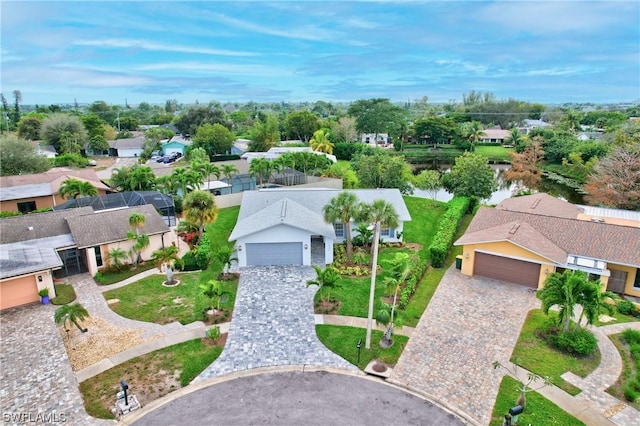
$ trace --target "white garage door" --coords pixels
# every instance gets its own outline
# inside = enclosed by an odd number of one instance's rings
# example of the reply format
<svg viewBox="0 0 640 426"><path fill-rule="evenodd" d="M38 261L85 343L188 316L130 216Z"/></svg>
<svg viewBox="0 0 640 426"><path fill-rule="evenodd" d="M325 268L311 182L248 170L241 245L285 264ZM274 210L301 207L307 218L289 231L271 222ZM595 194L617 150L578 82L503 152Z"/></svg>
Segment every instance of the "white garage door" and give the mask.
<svg viewBox="0 0 640 426"><path fill-rule="evenodd" d="M299 265L303 264L303 251L301 242L296 242L292 243L247 243L246 247L247 265Z"/></svg>

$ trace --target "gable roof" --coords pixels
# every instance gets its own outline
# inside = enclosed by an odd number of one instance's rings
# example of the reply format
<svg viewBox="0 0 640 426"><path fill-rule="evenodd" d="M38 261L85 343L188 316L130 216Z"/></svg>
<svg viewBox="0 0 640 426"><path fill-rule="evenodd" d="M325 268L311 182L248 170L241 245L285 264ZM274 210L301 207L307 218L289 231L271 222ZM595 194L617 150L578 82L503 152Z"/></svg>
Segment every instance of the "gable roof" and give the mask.
<svg viewBox="0 0 640 426"><path fill-rule="evenodd" d="M509 198L504 200L497 205L495 209L529 213L548 216L571 218L577 218L578 214L582 213L581 209L577 206L557 198L545 193L538 193L526 196Z"/></svg>
<svg viewBox="0 0 640 426"><path fill-rule="evenodd" d="M55 248L27 242L25 243L16 243L4 245L0 245L0 279L4 279L51 269L56 269L62 266L62 262Z"/></svg>
<svg viewBox="0 0 640 426"><path fill-rule="evenodd" d="M109 189L105 184L101 182L93 169L83 169L75 170L60 167L62 168L53 168L46 172L37 174L32 174L0 177L0 201L5 201L22 199L26 198L52 195L58 192L60 184L64 181L72 178L89 182L99 190L107 190Z"/></svg>
<svg viewBox="0 0 640 426"><path fill-rule="evenodd" d="M516 243L529 250L562 264L567 263L567 257L562 254L582 256L636 267L640 266L640 228L587 221L571 218L547 216L536 214L481 207L472 221L463 237L456 241L454 245L474 244L508 240ZM521 225L509 235L504 235L504 229L499 226L514 228L516 224Z"/></svg>
<svg viewBox="0 0 640 426"><path fill-rule="evenodd" d="M510 136L510 131L501 129L485 129L480 137L481 140L500 139L504 139Z"/></svg>
<svg viewBox="0 0 640 426"><path fill-rule="evenodd" d="M335 239L335 232L332 225L328 224L323 220L322 216L287 198L284 198L243 219L238 221L229 239L231 241L280 225L284 225L308 231L312 233Z"/></svg>
<svg viewBox="0 0 640 426"><path fill-rule="evenodd" d="M146 205L114 210L110 210L95 212L66 219L78 248L83 248L125 240L127 239L127 232L131 229L129 225L129 218L132 213L140 213L145 216L146 221L140 232L150 236L157 234L168 232L169 228L165 223L162 217L158 214L153 205Z"/></svg>
<svg viewBox="0 0 640 426"><path fill-rule="evenodd" d="M260 223L255 224L252 222L278 223L282 216L282 209L285 208L284 217L288 224L302 229L313 230L321 235L327 235L328 229L323 225L331 226L331 235L336 236L333 232L332 224L325 224L323 217L323 209L332 199L345 190L315 188L297 189L279 188L244 192L237 223L230 237L230 241L267 228ZM378 199L383 199L391 203L398 214L400 222L410 221L411 217L400 192L398 189L365 189L361 190L346 190L355 193L360 202L370 203ZM247 232L241 228L249 226L252 231ZM289 223L288 220L299 220L294 225ZM318 221L319 225L312 225L310 221ZM271 207L275 204L279 207ZM306 215L310 218L302 217Z"/></svg>
<svg viewBox="0 0 640 426"><path fill-rule="evenodd" d="M36 213L0 219L0 244L7 244L71 234L71 231L67 223L67 219L83 215L90 214L94 211L90 206L81 208L59 211Z"/></svg>
<svg viewBox="0 0 640 426"><path fill-rule="evenodd" d="M109 147L115 149L142 149L144 145L145 140L145 136L136 136L138 137L120 139L112 140L108 141Z"/></svg>

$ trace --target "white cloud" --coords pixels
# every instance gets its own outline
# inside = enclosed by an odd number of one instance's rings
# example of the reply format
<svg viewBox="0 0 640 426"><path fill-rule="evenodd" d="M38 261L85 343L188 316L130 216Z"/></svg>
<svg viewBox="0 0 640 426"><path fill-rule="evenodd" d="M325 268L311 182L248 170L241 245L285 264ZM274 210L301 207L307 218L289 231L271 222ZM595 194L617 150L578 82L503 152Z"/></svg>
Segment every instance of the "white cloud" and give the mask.
<svg viewBox="0 0 640 426"><path fill-rule="evenodd" d="M168 63L159 63L135 66L131 68L140 71L178 70L183 71L206 72L212 72L235 75L238 74L249 75L272 76L282 76L293 75L292 69L256 64L235 64L213 63L191 62L172 62Z"/></svg>
<svg viewBox="0 0 640 426"><path fill-rule="evenodd" d="M109 48L126 48L124 49L136 48L145 50L204 54L209 55L232 56L244 57L253 56L258 56L261 54L254 52L246 52L221 49L213 49L204 47L177 45L173 45L169 44L152 42L143 40L125 39L97 39L95 40L82 40L76 41L72 44L80 46L91 46Z"/></svg>

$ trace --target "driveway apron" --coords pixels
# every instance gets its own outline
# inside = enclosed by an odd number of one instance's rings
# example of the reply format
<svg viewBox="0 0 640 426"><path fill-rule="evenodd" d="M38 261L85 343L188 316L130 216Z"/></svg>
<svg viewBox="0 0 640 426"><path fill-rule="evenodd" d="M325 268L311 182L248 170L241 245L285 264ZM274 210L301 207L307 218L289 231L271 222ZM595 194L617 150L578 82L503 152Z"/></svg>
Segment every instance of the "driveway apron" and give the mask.
<svg viewBox="0 0 640 426"><path fill-rule="evenodd" d="M3 310L0 316L0 325L2 332L2 349L0 353L0 406L3 424L48 423L62 422L72 425L91 425L112 424L112 422L98 420L87 415L78 388L78 384L70 366L62 339L53 319L55 308L51 305L30 304L24 306Z"/></svg>
<svg viewBox="0 0 640 426"><path fill-rule="evenodd" d="M392 374L389 381L423 392L431 398L442 402L451 409L462 413L481 424L489 423L503 373L494 371L492 365L494 361L508 362L529 309L539 308L540 303L532 292L525 287L480 277L466 277L452 267L446 272Z"/></svg>
<svg viewBox="0 0 640 426"><path fill-rule="evenodd" d="M317 290L316 286L306 287L306 281L315 278L315 272L311 267L291 266L242 267L233 315L225 347L220 357L196 378L195 382L230 373L255 368L290 365L330 366L354 370L358 369L326 348L316 337L313 307L313 298Z"/></svg>

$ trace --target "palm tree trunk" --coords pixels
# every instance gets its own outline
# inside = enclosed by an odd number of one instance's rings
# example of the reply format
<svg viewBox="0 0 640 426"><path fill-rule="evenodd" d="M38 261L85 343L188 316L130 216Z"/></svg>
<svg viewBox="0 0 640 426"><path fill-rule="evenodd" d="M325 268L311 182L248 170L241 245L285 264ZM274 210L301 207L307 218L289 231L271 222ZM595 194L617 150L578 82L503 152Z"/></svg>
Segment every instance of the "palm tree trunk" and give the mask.
<svg viewBox="0 0 640 426"><path fill-rule="evenodd" d="M73 324L83 333L89 331L85 328L83 329L78 323L76 320L72 320Z"/></svg>

